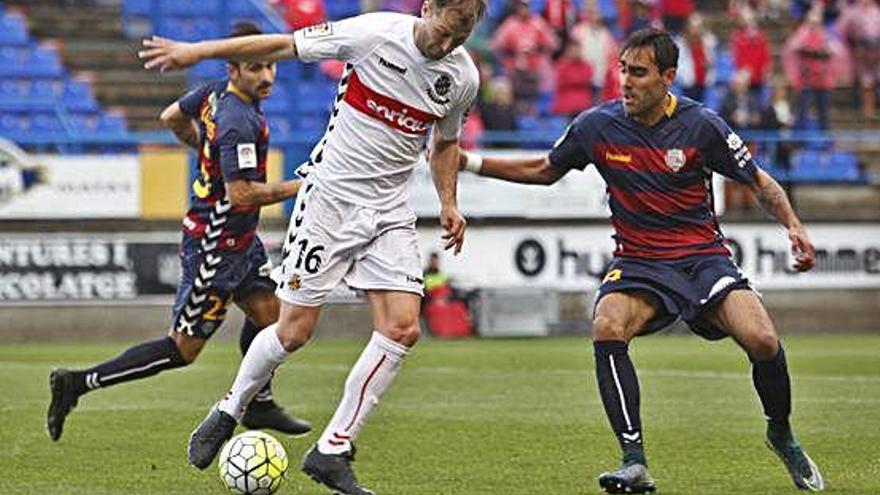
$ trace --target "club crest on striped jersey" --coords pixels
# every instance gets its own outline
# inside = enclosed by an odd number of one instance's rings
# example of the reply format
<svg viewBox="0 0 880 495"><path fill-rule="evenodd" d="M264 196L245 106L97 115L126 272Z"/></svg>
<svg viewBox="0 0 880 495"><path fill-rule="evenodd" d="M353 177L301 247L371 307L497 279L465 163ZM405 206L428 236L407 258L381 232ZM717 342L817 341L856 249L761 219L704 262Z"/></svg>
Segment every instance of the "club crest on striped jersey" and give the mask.
<svg viewBox="0 0 880 495"><path fill-rule="evenodd" d="M666 153L665 160L668 167L674 172L679 171L686 163L686 155L682 149L668 149Z"/></svg>

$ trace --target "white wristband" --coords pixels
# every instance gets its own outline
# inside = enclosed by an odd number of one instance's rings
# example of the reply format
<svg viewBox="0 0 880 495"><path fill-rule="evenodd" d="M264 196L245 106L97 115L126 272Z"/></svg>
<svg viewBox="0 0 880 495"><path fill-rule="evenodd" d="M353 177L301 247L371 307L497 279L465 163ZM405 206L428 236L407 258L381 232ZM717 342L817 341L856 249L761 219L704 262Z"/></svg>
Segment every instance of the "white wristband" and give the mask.
<svg viewBox="0 0 880 495"><path fill-rule="evenodd" d="M465 170L475 174L479 174L483 164L483 160L482 156L476 154L470 153L466 153L466 159Z"/></svg>

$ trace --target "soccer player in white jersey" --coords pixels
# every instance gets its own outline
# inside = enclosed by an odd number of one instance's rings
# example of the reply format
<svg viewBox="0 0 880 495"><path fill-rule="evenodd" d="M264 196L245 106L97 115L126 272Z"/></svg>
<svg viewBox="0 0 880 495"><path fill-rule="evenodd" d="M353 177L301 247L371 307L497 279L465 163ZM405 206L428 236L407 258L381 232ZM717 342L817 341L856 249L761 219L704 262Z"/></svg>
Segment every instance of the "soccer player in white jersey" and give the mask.
<svg viewBox="0 0 880 495"><path fill-rule="evenodd" d="M156 37L143 43L148 48L140 53L147 69L171 70L187 67L207 58L239 59L296 58L306 61L337 58L347 63L327 132L311 154L305 190L299 196L293 212L277 292L282 304L279 322L257 336L244 359L231 390L206 417L189 439L189 462L204 470L211 462L224 441L230 437L246 405L288 355L308 342L327 294L340 282L364 291L372 309L372 337L347 378L339 407L318 441L303 460L302 470L317 481L345 495L372 494L358 483L351 468L354 452L353 443L420 334L418 320L422 283L414 214L407 202L407 181L430 131L430 163L441 206L440 218L447 249L461 250L466 224L457 206L456 187L461 124L478 91L478 72L462 45L485 12L487 0L425 0L420 18L396 13L373 13L307 28L290 35L264 35L186 44Z"/></svg>

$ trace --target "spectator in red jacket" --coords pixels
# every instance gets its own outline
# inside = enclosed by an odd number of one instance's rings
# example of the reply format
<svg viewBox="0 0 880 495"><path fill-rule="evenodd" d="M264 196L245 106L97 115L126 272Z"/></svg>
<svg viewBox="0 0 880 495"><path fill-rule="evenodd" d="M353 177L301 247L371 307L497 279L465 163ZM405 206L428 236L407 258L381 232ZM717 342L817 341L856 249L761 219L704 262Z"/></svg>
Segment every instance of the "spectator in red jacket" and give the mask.
<svg viewBox="0 0 880 495"><path fill-rule="evenodd" d="M529 0L518 0L516 14L508 17L498 28L490 43L490 48L501 63L505 72L514 83L514 90L518 105L526 109L531 107L540 92L552 91L555 86L550 55L557 49L559 43L554 32L541 17L532 13Z"/></svg>
<svg viewBox="0 0 880 495"><path fill-rule="evenodd" d="M547 0L543 12L543 17L547 24L553 29L557 36L558 40L562 41L568 38L570 31L578 20L578 12L573 0ZM560 46L554 54L554 58L561 54L562 47Z"/></svg>
<svg viewBox="0 0 880 495"><path fill-rule="evenodd" d="M660 11L664 27L670 32L674 34L679 34L684 30L687 20L695 11L695 5L693 0L660 0Z"/></svg>
<svg viewBox="0 0 880 495"><path fill-rule="evenodd" d="M703 18L701 14L695 12L689 17L683 35L674 37L679 48L679 58L677 76L677 80L681 87L685 96L701 102L703 101L706 87L715 83L714 56L717 40L712 33L704 29Z"/></svg>
<svg viewBox="0 0 880 495"><path fill-rule="evenodd" d="M270 0L270 4L277 9L292 30L296 30L323 22L327 20L325 4L323 0Z"/></svg>
<svg viewBox="0 0 880 495"><path fill-rule="evenodd" d="M768 75L772 73L772 59L770 43L765 33L758 25L754 10L743 4L738 17L739 26L732 34L730 44L731 53L733 57L735 67L737 71L747 70L750 75L750 93L756 105L759 101L762 88L767 81Z"/></svg>
<svg viewBox="0 0 880 495"><path fill-rule="evenodd" d="M865 117L872 118L876 116L876 95L878 80L880 76L880 7L877 0L856 0L856 2L845 8L837 24L838 31L847 42L853 55L856 79L861 88L862 109Z"/></svg>
<svg viewBox="0 0 880 495"><path fill-rule="evenodd" d="M592 72L593 99L600 99L603 86L605 85L606 74L610 63L612 71L618 69L616 60L618 48L616 40L610 30L605 26L597 4L595 0L591 0L586 3L582 19L572 29L570 36L570 41L579 44L581 59L590 65Z"/></svg>
<svg viewBox="0 0 880 495"><path fill-rule="evenodd" d="M555 64L555 71L557 87L551 109L554 114L571 118L592 105L592 69L590 65L580 58L580 47L578 43L570 41L562 54Z"/></svg>
<svg viewBox="0 0 880 495"><path fill-rule="evenodd" d="M808 109L808 100L812 100L816 108L820 129L828 129L829 98L830 90L835 86L835 75L832 69L832 58L837 50L833 36L823 24L821 4L817 3L808 13L804 22L791 36L786 42L784 50L784 60L786 75L794 88L798 91L797 105L799 125L803 125Z"/></svg>

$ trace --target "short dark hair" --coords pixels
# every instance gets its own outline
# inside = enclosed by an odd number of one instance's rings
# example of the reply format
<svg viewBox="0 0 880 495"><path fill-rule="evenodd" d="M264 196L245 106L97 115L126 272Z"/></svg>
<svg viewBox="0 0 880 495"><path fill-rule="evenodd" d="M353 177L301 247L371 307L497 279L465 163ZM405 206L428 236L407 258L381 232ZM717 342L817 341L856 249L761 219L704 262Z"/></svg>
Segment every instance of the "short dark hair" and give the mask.
<svg viewBox="0 0 880 495"><path fill-rule="evenodd" d="M238 21L234 23L229 33L228 37L231 38L263 34L263 33L259 26L254 22L244 20L246 21ZM227 64L237 64L241 60L227 60Z"/></svg>
<svg viewBox="0 0 880 495"><path fill-rule="evenodd" d="M229 38L263 34L263 32L256 23L249 21L237 21L232 27L229 34Z"/></svg>
<svg viewBox="0 0 880 495"><path fill-rule="evenodd" d="M621 56L627 51L633 48L653 47L655 62L658 68L661 73L670 68L677 68L679 52L678 48L671 35L664 30L655 28L646 28L633 32L626 41L620 51Z"/></svg>
<svg viewBox="0 0 880 495"><path fill-rule="evenodd" d="M432 0L433 5L437 8L456 7L460 6L463 3L476 3L475 8L476 18L478 21L483 18L488 10L488 0Z"/></svg>

